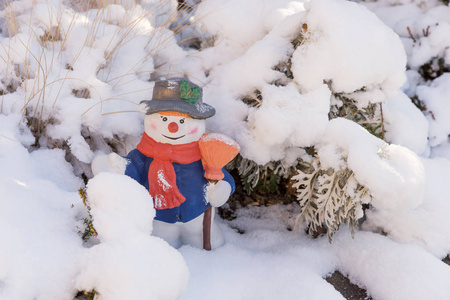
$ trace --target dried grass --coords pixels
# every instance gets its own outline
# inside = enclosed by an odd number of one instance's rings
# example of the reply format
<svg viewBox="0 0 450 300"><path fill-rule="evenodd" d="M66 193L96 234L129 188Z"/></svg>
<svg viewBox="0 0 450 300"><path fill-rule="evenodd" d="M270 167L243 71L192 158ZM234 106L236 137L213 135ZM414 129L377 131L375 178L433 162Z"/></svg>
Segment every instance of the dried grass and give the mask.
<svg viewBox="0 0 450 300"><path fill-rule="evenodd" d="M62 28L61 23L62 14L58 9L48 5L48 14L56 17L56 24L52 23L46 29L43 23L38 25L45 28L44 35L32 30L35 21L32 10L30 19L17 18L17 14L8 1L3 3L7 29L10 38L20 43L26 50L25 64L20 66L16 87L22 86L27 97L24 101L22 109L24 116L34 123L31 127L36 129L35 136L39 138L49 123L49 117L45 116L45 104L52 100L51 108L55 107L66 80L79 80L87 87L72 91L76 97L89 98L95 88L79 79L70 77L71 65L67 65L65 71L61 71L61 78L50 80L49 75L57 63L61 65L62 55L66 46L68 37L75 24L76 18L75 14L65 32ZM129 67L128 71L121 75L106 79L106 83L115 81L113 88L125 85L136 75L148 73L149 80L157 73L171 74L173 71L160 65L156 70L140 71L135 71L145 60L150 59L169 46L172 41L170 34L163 38L158 37L156 29L151 35L153 47L141 61ZM95 14L88 28L88 34L85 40L79 42L86 46L92 46L98 35L101 23L108 12L107 6L111 4L121 4L123 1L83 0L72 0L67 2L72 9L79 12L86 12L96 8ZM136 37L135 30L139 22L151 16L152 12L148 11L135 19L125 19L120 22L116 33L121 35L117 42L111 40L103 62L98 65L97 70L104 68L113 59L118 50ZM41 48L38 52L30 50L31 39L23 40L17 35L22 27L31 30L33 35L41 43ZM12 55L14 48L10 45L1 45L6 48L7 57L0 57L0 61L4 62L8 67L8 74L14 65ZM55 98L46 100L46 90L56 83L61 84ZM120 101L133 102L121 97L131 96L127 94L108 99L102 99L94 106L101 105L106 101ZM0 93L2 98L0 109L0 113L3 113L4 95L16 91L11 88ZM181 21L173 30L177 34L186 28L185 19ZM138 112L138 110L128 110L104 113L103 115L122 113ZM72 64L80 58L82 46L76 55ZM174 14L168 17L169 22L176 19L178 15ZM31 86L27 79L36 78ZM161 27L169 28L171 24L161 24ZM94 107L91 107L80 116L81 117ZM32 64L38 65L34 70ZM156 37L161 40L155 42ZM163 0L160 5L165 5Z"/></svg>

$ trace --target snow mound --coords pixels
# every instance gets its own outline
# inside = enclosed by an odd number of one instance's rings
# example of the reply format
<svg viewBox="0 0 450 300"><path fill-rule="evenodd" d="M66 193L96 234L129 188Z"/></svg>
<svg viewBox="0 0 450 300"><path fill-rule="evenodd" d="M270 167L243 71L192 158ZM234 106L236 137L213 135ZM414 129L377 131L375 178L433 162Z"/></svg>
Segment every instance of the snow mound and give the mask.
<svg viewBox="0 0 450 300"><path fill-rule="evenodd" d="M429 124L426 118L422 113L411 101L404 93L400 93L395 97L389 99L383 106L383 111L385 126L385 138L388 142L406 147L414 152L418 155L425 155L428 151L428 136Z"/></svg>
<svg viewBox="0 0 450 300"><path fill-rule="evenodd" d="M76 209L71 205L80 202L76 190L82 183L80 179L74 176L72 166L64 160L64 151L57 149L52 150L44 149L29 153L21 143L28 143L33 140L29 132L25 130L20 115L0 115L0 235L2 239L0 247L0 299L20 300L25 299L35 299L39 300L50 299L72 300L76 291L73 286L73 279L78 269L82 249L81 240L76 231Z"/></svg>
<svg viewBox="0 0 450 300"><path fill-rule="evenodd" d="M346 166L353 171L358 182L368 188L372 197L372 205L378 209L393 211L403 211L417 207L423 200L425 185L425 173L423 165L417 155L407 148L396 145L390 145L370 134L359 125L349 120L338 118L330 121L325 135L318 152L320 158L323 165L338 170Z"/></svg>
<svg viewBox="0 0 450 300"><path fill-rule="evenodd" d="M380 102L396 94L399 88L406 80L405 75L406 57L403 46L398 36L372 13L364 7L350 1L328 0L309 1L306 7L306 13L305 22L308 27L306 34L306 39L293 55L293 72L295 80L304 91L314 90L325 82L329 82L334 92L347 94L351 98L357 98L359 107L364 107L371 103Z"/></svg>
<svg viewBox="0 0 450 300"><path fill-rule="evenodd" d="M87 196L90 204L94 227L97 231L101 243L86 250L83 259L82 270L76 280L76 285L79 290L96 291L100 300L139 299L178 299L186 288L189 275L187 267L180 253L161 239L150 235L155 212L152 199L147 190L134 180L124 175L112 173L101 173L89 181L87 188Z"/></svg>
<svg viewBox="0 0 450 300"><path fill-rule="evenodd" d="M369 295L376 299L390 300L405 299L419 300L426 299L435 299L444 300L450 297L450 288L448 284L450 278L450 268L444 263L423 249L416 245L398 243L380 235L368 232L357 232L352 240L348 234L337 236L333 246L335 253L339 260L338 267L343 273L348 274L350 279L358 285L367 289Z"/></svg>
<svg viewBox="0 0 450 300"><path fill-rule="evenodd" d="M102 243L89 249L82 258L82 271L75 280L75 284L78 290L95 291L99 294L97 300L147 299L152 300L161 300L178 299L187 287L189 272L182 256L164 241L158 238L135 235L123 241L117 241Z"/></svg>
<svg viewBox="0 0 450 300"><path fill-rule="evenodd" d="M448 100L448 96L450 92L450 73L445 73L445 74L436 79L429 85L421 85L417 87L417 94L420 100L424 102L427 108L427 118L429 122L429 132L430 146L436 146L448 143L448 137L450 134L450 120L448 117L450 114L450 103Z"/></svg>
<svg viewBox="0 0 450 300"><path fill-rule="evenodd" d="M448 233L450 222L447 217L450 213L450 197L446 191L448 183L450 179L450 162L446 159L441 158L439 159L422 159L427 178L433 177L433 180L427 180L426 183L423 203L414 209L402 211L397 211L375 210L367 212L367 220L362 227L368 230L385 232L390 238L403 243L414 243L423 247L437 257L442 258L446 256L450 251L450 237Z"/></svg>
<svg viewBox="0 0 450 300"><path fill-rule="evenodd" d="M141 185L133 179L127 176L114 173L100 173L88 182L87 189L87 195L93 218L93 224L99 234L99 239L105 242L112 241L116 239L123 239L131 235L138 233L142 233L150 235L152 231L152 223L156 213L153 205L153 201L147 190Z"/></svg>

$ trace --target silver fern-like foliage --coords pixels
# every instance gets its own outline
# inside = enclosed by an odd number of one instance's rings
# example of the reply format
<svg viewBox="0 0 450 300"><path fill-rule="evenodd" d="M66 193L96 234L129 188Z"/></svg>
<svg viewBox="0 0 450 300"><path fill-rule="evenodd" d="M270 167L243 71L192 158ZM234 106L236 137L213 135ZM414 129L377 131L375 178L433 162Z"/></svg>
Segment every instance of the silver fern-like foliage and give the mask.
<svg viewBox="0 0 450 300"><path fill-rule="evenodd" d="M250 160L238 155L230 167L230 169L234 167L238 170L244 189L249 195L258 186L262 186L266 190L272 192L278 190L281 178L287 179L291 174L293 168L287 166L281 161L270 162L264 165L260 165L251 160Z"/></svg>
<svg viewBox="0 0 450 300"><path fill-rule="evenodd" d="M297 197L301 206L301 211L296 221L296 229L307 228L308 235L314 235L320 228L325 228L330 241L342 223L348 225L353 235L355 229L358 228L358 221L363 215L362 204L370 202L370 195L366 187L359 184L356 180L352 171L347 169L336 171L331 168L323 169L320 163L319 158L315 158L309 166L302 170L300 167L292 178L294 181L293 187L297 189Z"/></svg>

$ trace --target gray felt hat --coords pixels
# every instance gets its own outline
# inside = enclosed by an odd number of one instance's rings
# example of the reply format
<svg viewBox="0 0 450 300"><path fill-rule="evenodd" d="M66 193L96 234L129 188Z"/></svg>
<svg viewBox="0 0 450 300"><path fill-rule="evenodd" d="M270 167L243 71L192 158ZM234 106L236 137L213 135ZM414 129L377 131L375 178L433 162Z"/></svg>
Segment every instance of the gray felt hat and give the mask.
<svg viewBox="0 0 450 300"><path fill-rule="evenodd" d="M157 81L153 89L153 95L151 100L144 100L139 103L140 110L146 114L150 114L167 111L172 111L186 114L195 119L205 119L211 117L215 114L215 109L211 106L202 102L202 88L185 78L170 78L172 79Z"/></svg>

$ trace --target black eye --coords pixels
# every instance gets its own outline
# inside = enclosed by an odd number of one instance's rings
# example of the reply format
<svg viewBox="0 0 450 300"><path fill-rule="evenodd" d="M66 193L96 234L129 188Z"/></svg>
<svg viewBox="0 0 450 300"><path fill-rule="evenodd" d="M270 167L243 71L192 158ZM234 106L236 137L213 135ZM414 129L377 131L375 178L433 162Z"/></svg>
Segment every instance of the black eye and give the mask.
<svg viewBox="0 0 450 300"><path fill-rule="evenodd" d="M162 120L165 122L168 120L167 117L163 117Z"/></svg>
<svg viewBox="0 0 450 300"><path fill-rule="evenodd" d="M182 119L179 121L181 125L182 124L184 123L184 119Z"/></svg>

